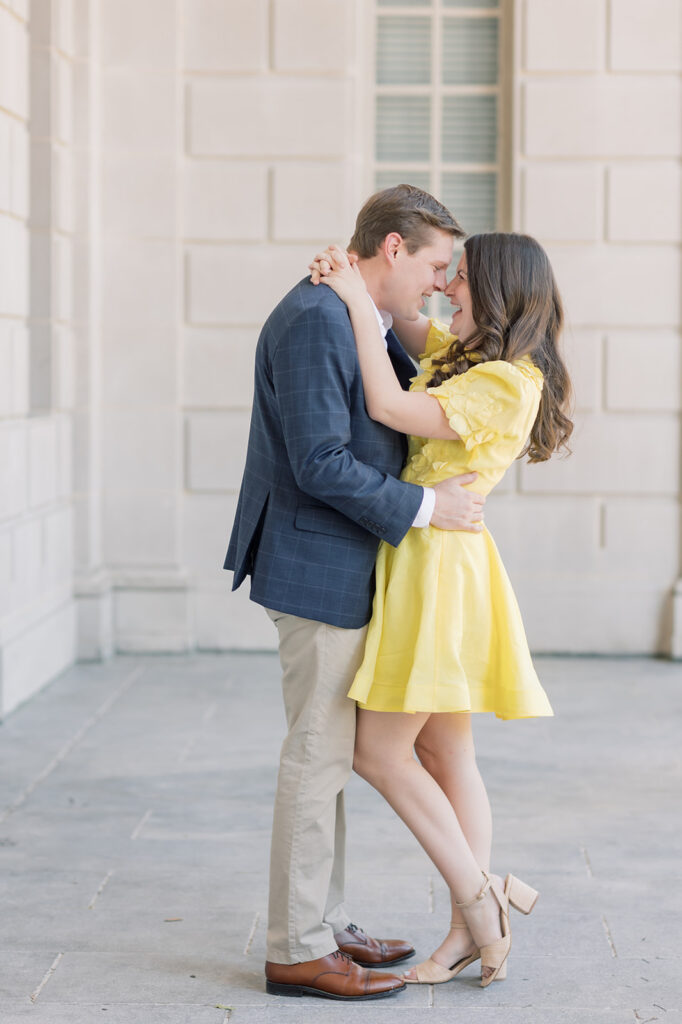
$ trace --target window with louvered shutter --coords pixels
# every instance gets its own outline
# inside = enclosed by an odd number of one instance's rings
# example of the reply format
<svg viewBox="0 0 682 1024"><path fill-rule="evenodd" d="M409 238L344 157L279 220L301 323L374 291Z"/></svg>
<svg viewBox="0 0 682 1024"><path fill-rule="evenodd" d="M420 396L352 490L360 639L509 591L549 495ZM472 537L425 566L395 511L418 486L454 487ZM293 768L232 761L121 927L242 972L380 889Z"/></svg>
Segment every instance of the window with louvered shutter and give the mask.
<svg viewBox="0 0 682 1024"><path fill-rule="evenodd" d="M379 189L405 181L427 189L447 205L468 233L496 230L499 226L500 158L500 42L504 0L375 0L375 116L374 186Z"/></svg>

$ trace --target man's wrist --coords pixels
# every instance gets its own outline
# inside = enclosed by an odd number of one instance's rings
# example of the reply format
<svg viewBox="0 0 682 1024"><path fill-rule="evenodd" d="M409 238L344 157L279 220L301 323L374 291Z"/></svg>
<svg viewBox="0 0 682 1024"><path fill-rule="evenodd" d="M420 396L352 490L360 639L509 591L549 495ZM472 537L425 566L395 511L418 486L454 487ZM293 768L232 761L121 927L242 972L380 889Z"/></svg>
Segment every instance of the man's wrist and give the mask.
<svg viewBox="0 0 682 1024"><path fill-rule="evenodd" d="M436 495L434 488L424 486L422 502L413 522L412 526L418 528L423 528L429 525L435 509Z"/></svg>

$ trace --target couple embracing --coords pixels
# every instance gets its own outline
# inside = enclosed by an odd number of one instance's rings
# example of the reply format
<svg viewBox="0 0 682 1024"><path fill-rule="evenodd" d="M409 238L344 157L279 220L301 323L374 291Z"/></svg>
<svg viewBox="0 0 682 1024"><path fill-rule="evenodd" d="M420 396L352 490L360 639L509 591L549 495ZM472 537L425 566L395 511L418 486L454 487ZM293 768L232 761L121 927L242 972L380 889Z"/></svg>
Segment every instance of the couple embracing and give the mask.
<svg viewBox="0 0 682 1024"><path fill-rule="evenodd" d="M278 631L287 734L282 747L272 834L266 986L272 994L359 1000L393 995L409 984L445 983L480 958L482 986L505 976L510 943L509 905L529 914L538 893L517 878L490 873L492 822L485 786L476 766L470 714L488 711L507 719L553 714L533 668L519 611L495 544L483 524L484 499L517 457L545 461L568 440L572 427L565 410L571 385L557 346L564 317L548 257L534 239L510 233L470 236L452 280L445 280L455 243L465 232L434 196L404 184L371 196L359 214L348 254L332 246L311 263L311 276L294 287L275 308L263 328L256 351L254 401L245 471L225 567L234 570L234 589L250 574L252 600L264 606ZM372 938L352 922L344 904L344 786L353 768L382 794L416 837L448 884L452 906L451 927L428 961L398 973L392 969L415 953L409 942ZM449 327L419 312L433 291L445 291L454 309Z"/></svg>

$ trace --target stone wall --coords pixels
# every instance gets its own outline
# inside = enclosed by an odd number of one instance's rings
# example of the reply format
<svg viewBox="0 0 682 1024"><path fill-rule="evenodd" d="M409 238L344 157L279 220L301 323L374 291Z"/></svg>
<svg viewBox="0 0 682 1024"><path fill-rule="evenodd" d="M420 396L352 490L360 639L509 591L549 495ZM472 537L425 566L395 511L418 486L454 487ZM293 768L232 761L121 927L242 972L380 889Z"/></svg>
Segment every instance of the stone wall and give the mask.
<svg viewBox="0 0 682 1024"><path fill-rule="evenodd" d="M96 0L32 0L7 0L0 0L0 675L5 710L24 699L76 657L105 657L109 652L272 647L275 633L244 587L234 596L222 565L244 460L256 337L268 310L300 276L318 245L349 237L356 209L371 188L372 113L369 105L373 6L361 0ZM576 431L571 459L514 467L489 503L488 518L513 578L535 650L682 653L682 614L673 615L672 591L680 574L680 8L677 0L520 0L505 2L505 80L510 82L507 162L512 171L509 227L534 233L550 250L567 309L567 352L576 385Z"/></svg>
<svg viewBox="0 0 682 1024"><path fill-rule="evenodd" d="M489 518L518 591L534 649L547 651L635 653L671 650L672 591L680 571L680 356L682 216L680 66L681 10L678 0L657 0L644 6L633 0L580 0L568 5L559 0L527 0L516 5L514 121L514 227L536 235L548 248L563 295L567 316L566 347L575 382L576 403L574 453L569 459L516 467L513 492L496 501Z"/></svg>
<svg viewBox="0 0 682 1024"><path fill-rule="evenodd" d="M30 25L27 1L0 4L0 714L14 707L74 660L76 645L73 536L72 426L74 401L73 208L71 201L73 136L72 91L74 53L69 18L58 18L49 3L33 2Z"/></svg>

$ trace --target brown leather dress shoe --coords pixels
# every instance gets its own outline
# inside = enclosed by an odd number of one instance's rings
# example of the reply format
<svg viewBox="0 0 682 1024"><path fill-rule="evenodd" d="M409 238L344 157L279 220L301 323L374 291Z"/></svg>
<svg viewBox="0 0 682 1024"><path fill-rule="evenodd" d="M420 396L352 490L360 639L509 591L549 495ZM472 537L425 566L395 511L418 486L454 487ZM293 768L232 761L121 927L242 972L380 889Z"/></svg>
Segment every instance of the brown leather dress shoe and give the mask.
<svg viewBox="0 0 682 1024"><path fill-rule="evenodd" d="M389 966L400 963L414 955L414 949L408 942L401 940L385 940L375 939L365 934L362 929L352 923L343 931L335 934L334 938L340 950L352 957L355 962L366 967Z"/></svg>
<svg viewBox="0 0 682 1024"><path fill-rule="evenodd" d="M310 995L346 1001L375 999L390 996L406 987L404 980L398 976L366 970L354 963L350 956L338 950L322 958L293 965L284 965L267 961L265 965L266 990L269 994L291 996Z"/></svg>

